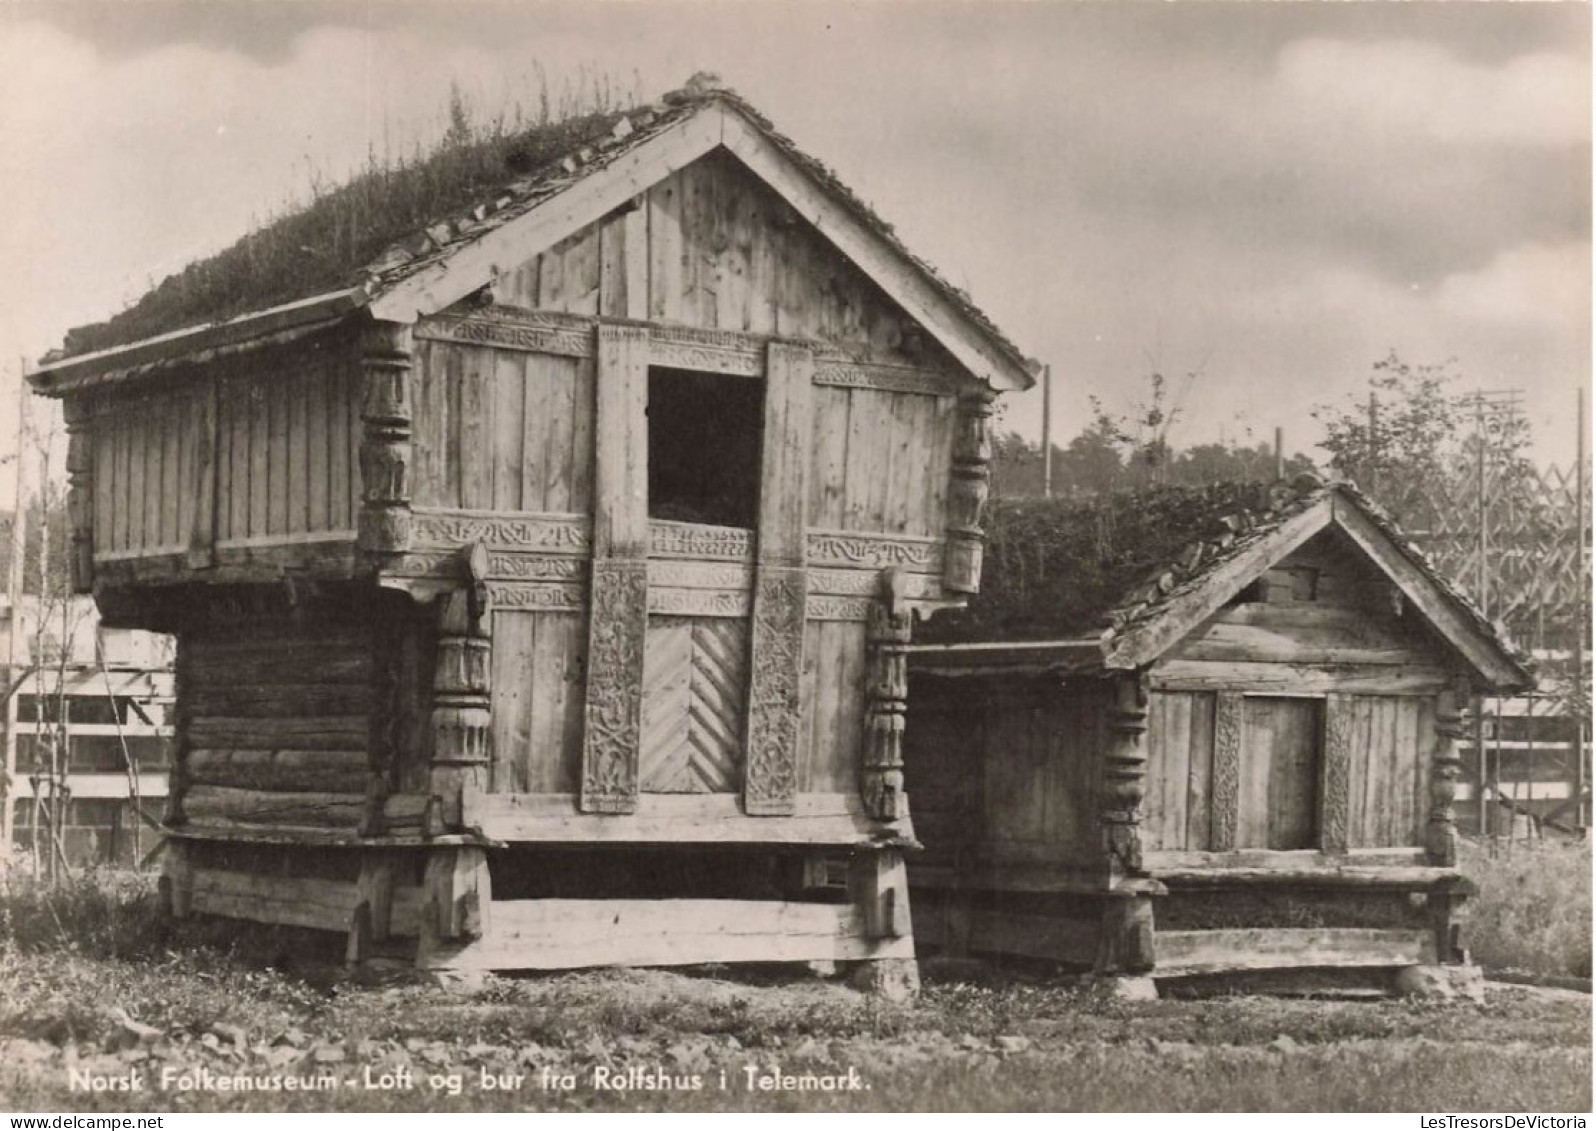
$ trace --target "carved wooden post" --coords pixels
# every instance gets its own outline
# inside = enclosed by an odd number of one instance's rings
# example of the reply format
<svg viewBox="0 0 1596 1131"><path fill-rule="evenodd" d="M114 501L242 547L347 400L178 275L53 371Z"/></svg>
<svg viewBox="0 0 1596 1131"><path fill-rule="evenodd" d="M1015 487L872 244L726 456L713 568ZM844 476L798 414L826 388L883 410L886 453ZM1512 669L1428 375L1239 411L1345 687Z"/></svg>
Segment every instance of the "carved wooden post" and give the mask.
<svg viewBox="0 0 1596 1131"><path fill-rule="evenodd" d="M953 592L974 593L978 591L984 550L983 520L989 487L991 451L989 422L994 394L983 390L959 398L957 430L952 455L952 468L948 499L948 534L943 581L945 587Z"/></svg>
<svg viewBox="0 0 1596 1131"><path fill-rule="evenodd" d="M483 577L487 563L486 549L478 543L468 556L469 587L446 595L442 600L432 714L432 751L427 836L465 831L473 827L473 800L484 792L491 754L490 672L491 668L490 614Z"/></svg>
<svg viewBox="0 0 1596 1131"><path fill-rule="evenodd" d="M1108 747L1103 758L1103 791L1100 812L1110 877L1142 871L1142 851L1140 834L1141 808L1144 795L1147 760L1143 739L1147 727L1148 695L1145 679L1140 673L1124 673L1115 678L1113 685L1114 700L1110 710Z"/></svg>
<svg viewBox="0 0 1596 1131"><path fill-rule="evenodd" d="M1332 693L1326 697L1318 805L1319 847L1324 853L1345 854L1349 846L1349 819L1353 713L1350 699L1346 694Z"/></svg>
<svg viewBox="0 0 1596 1131"><path fill-rule="evenodd" d="M90 593L93 586L93 519L92 504L94 495L92 433L92 401L88 395L67 396L62 402L63 417L68 435L66 463L69 484L67 501L70 531L70 577L73 593Z"/></svg>
<svg viewBox="0 0 1596 1131"><path fill-rule="evenodd" d="M399 323L377 322L366 328L361 341L361 364L363 373L362 436L359 455L363 504L359 518L358 545L364 551L383 555L405 551L411 542L411 503L409 473L412 452L411 327Z"/></svg>
<svg viewBox="0 0 1596 1131"><path fill-rule="evenodd" d="M1452 868L1457 862L1457 835L1453 805L1462 766L1459 744L1465 736L1463 705L1467 700L1467 687L1455 685L1442 691L1437 697L1436 708L1435 744L1432 755L1429 816L1426 845L1430 864Z"/></svg>
<svg viewBox="0 0 1596 1131"><path fill-rule="evenodd" d="M1210 803L1210 833L1208 849L1215 852L1228 852L1235 850L1239 824L1240 792L1240 761L1244 719L1244 698L1239 692L1218 692L1215 704L1213 762Z"/></svg>
<svg viewBox="0 0 1596 1131"><path fill-rule="evenodd" d="M904 791L902 744L907 702L907 649L912 631L911 612L903 602L904 575L894 567L883 571L881 599L870 604L867 625L867 667L865 737L862 764L861 792L867 813L881 820L897 820L908 815L907 797Z"/></svg>

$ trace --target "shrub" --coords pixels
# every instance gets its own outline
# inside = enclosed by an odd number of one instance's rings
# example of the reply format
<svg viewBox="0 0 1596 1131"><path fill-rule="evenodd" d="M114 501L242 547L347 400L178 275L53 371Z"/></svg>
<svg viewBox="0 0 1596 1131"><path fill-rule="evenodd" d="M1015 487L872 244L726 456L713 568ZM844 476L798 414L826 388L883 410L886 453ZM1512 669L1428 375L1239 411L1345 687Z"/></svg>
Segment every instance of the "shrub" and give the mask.
<svg viewBox="0 0 1596 1131"><path fill-rule="evenodd" d="M1461 860L1464 870L1480 888L1479 895L1465 905L1465 940L1478 963L1492 970L1520 970L1543 975L1590 977L1592 966L1592 857L1589 843L1546 842L1490 844L1464 842Z"/></svg>

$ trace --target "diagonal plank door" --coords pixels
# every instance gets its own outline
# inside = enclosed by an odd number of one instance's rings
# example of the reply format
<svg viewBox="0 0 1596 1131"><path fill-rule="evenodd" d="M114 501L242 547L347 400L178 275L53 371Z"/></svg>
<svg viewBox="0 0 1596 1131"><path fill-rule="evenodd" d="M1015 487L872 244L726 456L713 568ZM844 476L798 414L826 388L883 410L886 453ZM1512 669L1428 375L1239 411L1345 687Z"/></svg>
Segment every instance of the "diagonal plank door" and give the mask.
<svg viewBox="0 0 1596 1131"><path fill-rule="evenodd" d="M654 616L650 622L644 672L643 738L639 782L644 793L736 792L741 776L743 718L746 698L748 624L740 618L697 618Z"/></svg>

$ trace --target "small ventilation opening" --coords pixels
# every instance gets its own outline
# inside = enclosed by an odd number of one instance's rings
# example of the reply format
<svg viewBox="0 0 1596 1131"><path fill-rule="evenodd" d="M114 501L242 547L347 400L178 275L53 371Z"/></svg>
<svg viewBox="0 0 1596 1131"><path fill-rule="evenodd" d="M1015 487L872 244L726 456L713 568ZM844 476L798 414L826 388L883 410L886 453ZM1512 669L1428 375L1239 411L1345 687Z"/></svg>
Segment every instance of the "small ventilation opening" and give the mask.
<svg viewBox="0 0 1596 1131"><path fill-rule="evenodd" d="M750 528L756 525L760 471L763 382L744 377L662 368L650 368L648 395L648 462L649 516L653 519Z"/></svg>

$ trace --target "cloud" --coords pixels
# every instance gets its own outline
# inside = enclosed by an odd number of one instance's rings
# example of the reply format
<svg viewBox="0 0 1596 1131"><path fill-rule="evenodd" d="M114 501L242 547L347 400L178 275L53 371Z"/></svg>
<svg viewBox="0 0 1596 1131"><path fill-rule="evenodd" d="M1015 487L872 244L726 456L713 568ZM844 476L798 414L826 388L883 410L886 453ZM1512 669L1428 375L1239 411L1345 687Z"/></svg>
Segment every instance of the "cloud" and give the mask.
<svg viewBox="0 0 1596 1131"><path fill-rule="evenodd" d="M1546 52L1521 55L1494 66L1465 63L1436 43L1412 41L1354 42L1315 38L1289 44L1280 52L1278 66L1281 85L1287 96L1329 118L1347 117L1356 130L1451 143L1573 147L1590 141L1590 78L1588 66L1566 54Z"/></svg>
<svg viewBox="0 0 1596 1131"><path fill-rule="evenodd" d="M1506 250L1481 271L1446 277L1435 294L1440 308L1446 315L1461 320L1477 320L1530 329L1544 327L1555 332L1589 326L1591 307L1591 257L1589 244L1571 244L1553 247L1529 243Z"/></svg>

